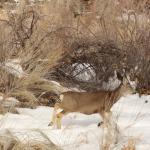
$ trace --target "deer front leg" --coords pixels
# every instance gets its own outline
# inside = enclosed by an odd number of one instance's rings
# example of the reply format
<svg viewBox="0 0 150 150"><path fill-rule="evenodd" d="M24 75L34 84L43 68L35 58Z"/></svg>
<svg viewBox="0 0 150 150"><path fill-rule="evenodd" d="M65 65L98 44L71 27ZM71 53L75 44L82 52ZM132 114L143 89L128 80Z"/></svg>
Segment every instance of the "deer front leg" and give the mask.
<svg viewBox="0 0 150 150"><path fill-rule="evenodd" d="M52 119L52 120L49 124L48 126L53 126L55 123L56 122L57 110L59 107L59 103L56 103L54 106L53 114Z"/></svg>
<svg viewBox="0 0 150 150"><path fill-rule="evenodd" d="M64 114L60 112L60 113L57 114L56 120L57 128L60 129L61 129L61 123L63 115Z"/></svg>

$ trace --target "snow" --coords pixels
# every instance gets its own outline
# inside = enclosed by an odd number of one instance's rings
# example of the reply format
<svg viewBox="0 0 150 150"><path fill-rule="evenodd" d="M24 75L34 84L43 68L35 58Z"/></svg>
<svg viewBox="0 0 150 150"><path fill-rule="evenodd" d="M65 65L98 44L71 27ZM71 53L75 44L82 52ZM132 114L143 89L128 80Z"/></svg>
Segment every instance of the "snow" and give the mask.
<svg viewBox="0 0 150 150"><path fill-rule="evenodd" d="M20 78L20 77L28 75L23 71L21 64L20 66L21 60L19 59L9 59L7 60L1 64L0 65L1 66L7 71L12 74L15 75L15 76Z"/></svg>
<svg viewBox="0 0 150 150"><path fill-rule="evenodd" d="M90 64L86 63L81 64L79 63L75 63L71 66L75 68L76 69L72 72L73 76L74 76L78 79L83 81L87 81L92 80L95 76L95 72L94 71L90 66Z"/></svg>
<svg viewBox="0 0 150 150"><path fill-rule="evenodd" d="M86 91L76 88L68 88L63 86L59 83L55 81L43 79L46 81L50 83L54 88L52 88L56 90L55 91L56 94L60 94L64 92L71 91L81 92L85 92Z"/></svg>
<svg viewBox="0 0 150 150"><path fill-rule="evenodd" d="M115 90L120 84L121 83L119 79L118 81L117 75L115 70L114 75L113 77L109 77L109 78L107 82L103 82L102 86L104 88L102 89L109 90Z"/></svg>
<svg viewBox="0 0 150 150"><path fill-rule="evenodd" d="M120 84L122 82L118 79L117 74L117 73L118 72L114 71L114 76L110 77L109 78L107 82L104 81L102 84L102 87L103 89L112 91L116 89ZM133 89L136 89L137 83L136 81L131 81L130 77L127 75L127 78L126 78L128 81L130 85Z"/></svg>
<svg viewBox="0 0 150 150"><path fill-rule="evenodd" d="M103 131L101 127L97 127L97 123L101 121L101 118L99 114L86 115L79 113L72 113L68 114L63 118L62 123L62 129L56 129L55 127L47 126L52 118L53 108L51 107L40 106L35 109L23 108L17 108L19 114L13 114L9 113L0 116L0 135L3 134L5 130L9 130L9 132L22 142L35 141L45 141L45 138L41 135L44 134L55 144L65 150L74 150L78 149L81 150L85 150L90 149L99 150L102 139ZM121 135L119 142L113 150L120 150L122 145L126 144L130 137L136 140L136 150L146 150L150 149L150 106L150 96L144 96L140 97L136 94L134 95L129 95L120 99L112 108L113 115L113 119L117 122Z"/></svg>
<svg viewBox="0 0 150 150"><path fill-rule="evenodd" d="M5 107L12 107L17 105L18 103L19 105L19 102L16 98L12 97L6 97L5 99L3 95L1 95L0 98L0 104Z"/></svg>
<svg viewBox="0 0 150 150"><path fill-rule="evenodd" d="M116 18L118 20L116 21L122 22L126 21L125 22L131 21L135 23L135 22L138 23L139 26L141 27L145 27L150 21L149 17L144 14L145 13L141 14L135 14L137 13L132 10L126 10L125 13L124 13L120 16Z"/></svg>

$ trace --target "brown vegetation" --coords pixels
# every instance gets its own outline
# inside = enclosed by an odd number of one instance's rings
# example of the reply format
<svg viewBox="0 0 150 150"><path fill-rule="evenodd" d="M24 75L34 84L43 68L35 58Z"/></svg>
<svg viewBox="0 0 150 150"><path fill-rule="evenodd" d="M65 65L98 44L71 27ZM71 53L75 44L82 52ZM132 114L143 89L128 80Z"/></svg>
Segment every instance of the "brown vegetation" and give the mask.
<svg viewBox="0 0 150 150"><path fill-rule="evenodd" d="M127 145L122 148L121 150L136 150L136 146L135 145L136 143L134 139L129 139Z"/></svg>

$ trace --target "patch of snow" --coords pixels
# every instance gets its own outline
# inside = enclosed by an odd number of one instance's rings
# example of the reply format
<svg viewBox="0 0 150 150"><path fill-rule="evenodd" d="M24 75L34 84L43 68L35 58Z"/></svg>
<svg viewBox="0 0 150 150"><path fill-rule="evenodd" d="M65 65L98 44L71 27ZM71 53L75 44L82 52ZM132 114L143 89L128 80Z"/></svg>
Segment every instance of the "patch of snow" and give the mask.
<svg viewBox="0 0 150 150"><path fill-rule="evenodd" d="M20 61L22 60L19 59L10 59L4 62L4 66L0 65L10 73L20 78L21 77L27 75L23 70L21 64L20 66Z"/></svg>
<svg viewBox="0 0 150 150"><path fill-rule="evenodd" d="M60 83L59 83L55 81L51 81L53 80L49 81L50 82L58 86L61 86Z"/></svg>
<svg viewBox="0 0 150 150"><path fill-rule="evenodd" d="M11 107L16 106L19 102L16 98L12 97L6 97L5 100L3 96L0 96L0 104L5 107Z"/></svg>
<svg viewBox="0 0 150 150"><path fill-rule="evenodd" d="M20 0L13 0L17 3L19 3Z"/></svg>
<svg viewBox="0 0 150 150"><path fill-rule="evenodd" d="M14 114L8 113L4 115L0 115L0 134L4 134L3 132L9 128L10 133L22 141L27 142L31 140L44 141L44 137L40 133L40 132L44 133L52 142L60 147L65 150L73 150L80 149L78 150L90 149L99 150L100 146L103 136L103 132L102 128L98 128L97 125L101 120L100 114L87 115L79 113L71 113L64 116L62 122L62 129L57 129L48 126L48 125L52 118L53 108L49 107L40 106L35 109L21 108L17 109L20 114ZM146 96L139 97L139 94L129 95L120 99L112 108L113 118L118 125L121 132L122 137L120 138L119 142L113 150L117 150L121 149L121 146L127 143L127 140L131 137L136 140L136 150L145 150L150 148L150 132L148 132L150 129L150 95Z"/></svg>
<svg viewBox="0 0 150 150"><path fill-rule="evenodd" d="M75 88L70 88L69 87L70 91L79 92L85 92L85 90L83 90L73 87Z"/></svg>
<svg viewBox="0 0 150 150"><path fill-rule="evenodd" d="M80 64L76 63L71 66L75 67L75 69L72 74L73 74L73 77L74 75L77 79L81 80L86 81L92 80L95 76L95 73L93 69L89 66L91 65L86 63Z"/></svg>
<svg viewBox="0 0 150 150"><path fill-rule="evenodd" d="M55 91L55 93L59 94L65 92L72 91L79 92L83 92L85 91L77 88L70 88L64 87L59 83L55 81L50 80L52 81L46 80L47 81L52 85L55 87L53 88Z"/></svg>
<svg viewBox="0 0 150 150"><path fill-rule="evenodd" d="M13 107L17 105L18 103L19 105L19 101L15 98L13 97L9 97L5 99L2 103L3 106L8 107Z"/></svg>
<svg viewBox="0 0 150 150"><path fill-rule="evenodd" d="M0 96L0 101L4 100L3 99L3 96Z"/></svg>
<svg viewBox="0 0 150 150"><path fill-rule="evenodd" d="M114 75L114 76L109 78L108 81L109 82L103 82L102 87L104 88L102 89L109 90L113 90L111 91L115 90L120 84L121 82L122 81L118 80L117 75L115 70Z"/></svg>
<svg viewBox="0 0 150 150"><path fill-rule="evenodd" d="M137 24L141 26L139 27L144 27L144 25L147 25L150 21L149 17L144 14L136 14L135 12L131 11L127 10L129 11L127 11L121 15L122 16L117 17L117 19L120 23L121 22L127 21L125 22L130 21L131 21L135 23L139 23Z"/></svg>
<svg viewBox="0 0 150 150"><path fill-rule="evenodd" d="M115 70L114 75L113 77L109 77L109 78L107 82L103 82L102 87L103 89L112 91L116 89L120 84L121 82L117 77L116 71ZM130 85L133 89L136 89L137 83L136 81L131 81L129 76L127 74L127 79Z"/></svg>

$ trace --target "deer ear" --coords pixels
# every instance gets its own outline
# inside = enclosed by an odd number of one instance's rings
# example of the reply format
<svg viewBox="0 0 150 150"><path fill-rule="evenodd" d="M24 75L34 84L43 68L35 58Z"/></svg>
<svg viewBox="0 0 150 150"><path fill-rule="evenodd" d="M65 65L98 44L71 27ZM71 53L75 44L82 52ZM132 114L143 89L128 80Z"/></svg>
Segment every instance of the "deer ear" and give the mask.
<svg viewBox="0 0 150 150"><path fill-rule="evenodd" d="M119 72L115 73L117 74L117 78L121 81L123 81L123 78Z"/></svg>

